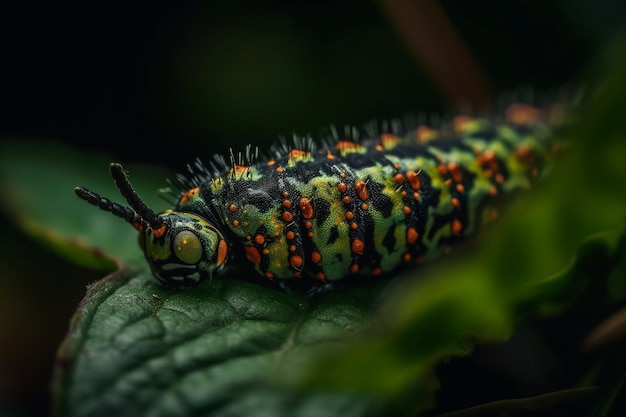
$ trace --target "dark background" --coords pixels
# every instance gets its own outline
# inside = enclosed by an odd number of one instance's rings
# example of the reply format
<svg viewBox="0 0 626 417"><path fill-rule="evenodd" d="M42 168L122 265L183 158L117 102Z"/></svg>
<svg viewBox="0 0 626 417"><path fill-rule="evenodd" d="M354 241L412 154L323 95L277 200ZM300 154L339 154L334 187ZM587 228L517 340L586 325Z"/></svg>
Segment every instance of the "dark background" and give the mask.
<svg viewBox="0 0 626 417"><path fill-rule="evenodd" d="M25 139L38 138L63 142L94 152L109 152L121 161L142 161L181 170L186 162L250 143L262 145L293 132L316 135L328 123L360 125L372 119L402 116L408 111L448 111L453 105L406 46L378 2L353 0L339 2L320 0L282 2L238 1L219 6L204 2L139 3L135 2L34 2L0 6L0 137ZM584 84L597 59L624 29L626 3L620 0L516 1L489 0L479 1L447 0L440 3L458 35L474 58L495 97L530 85L539 93ZM94 273L71 267L21 235L5 216L0 218L5 226L2 235L2 295L0 342L0 414L37 415L47 412L47 389L54 353L67 327L67 321L84 292L84 284L98 277ZM64 283L46 281L32 263L68 272ZM437 48L438 37L432 36L433 48Z"/></svg>
<svg viewBox="0 0 626 417"><path fill-rule="evenodd" d="M2 64L0 134L15 137L34 136L58 140L96 151L108 148L122 159L156 162L177 168L204 152L272 141L279 135L315 133L329 123L360 125L373 118L397 117L408 111L442 110L448 105L400 39L379 4L373 1L230 2L226 5L212 5L207 2L172 2L168 5L113 2L98 4L75 2L4 5L0 18ZM527 85L544 92L580 78L590 62L622 23L625 6L618 0L532 1L447 1L440 3L496 94Z"/></svg>

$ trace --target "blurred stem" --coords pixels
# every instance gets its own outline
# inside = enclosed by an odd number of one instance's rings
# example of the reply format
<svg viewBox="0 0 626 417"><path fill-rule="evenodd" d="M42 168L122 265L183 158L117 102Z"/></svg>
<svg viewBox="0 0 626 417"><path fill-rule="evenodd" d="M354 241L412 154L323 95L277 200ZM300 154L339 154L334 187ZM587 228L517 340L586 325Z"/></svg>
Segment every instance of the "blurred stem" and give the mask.
<svg viewBox="0 0 626 417"><path fill-rule="evenodd" d="M438 3L433 0L380 0L380 4L398 33L416 60L425 70L437 85L439 89L453 106L457 107L469 104L473 110L488 110L492 102L492 96L487 82L481 70L457 34Z"/></svg>

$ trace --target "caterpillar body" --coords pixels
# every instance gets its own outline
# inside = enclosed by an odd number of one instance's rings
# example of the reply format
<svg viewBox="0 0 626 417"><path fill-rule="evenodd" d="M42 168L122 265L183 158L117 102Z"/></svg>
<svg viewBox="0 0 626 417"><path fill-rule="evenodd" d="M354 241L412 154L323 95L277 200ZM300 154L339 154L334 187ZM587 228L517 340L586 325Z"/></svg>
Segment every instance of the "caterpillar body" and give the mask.
<svg viewBox="0 0 626 417"><path fill-rule="evenodd" d="M132 188L120 164L110 164L114 181L130 207L122 206L82 187L74 189L80 198L126 220L139 231L139 241L154 275L164 286L186 288L218 273L231 261L250 262L265 278L282 280L308 276L323 282L338 280L353 274L376 275L392 271L403 264L423 261L438 255L473 233L494 213L499 200L517 190L527 188L549 167L558 146L553 133L555 111L543 110L524 104L514 104L499 118L478 118L458 116L441 129L423 126L402 133L399 128L370 133L368 138L358 141L351 137L339 137L318 146L309 139L300 139L274 147L269 158L258 158L258 150L248 147L245 155L215 158L210 168L197 161L186 176L180 175L171 182L180 190L175 208L158 214L146 206Z"/></svg>

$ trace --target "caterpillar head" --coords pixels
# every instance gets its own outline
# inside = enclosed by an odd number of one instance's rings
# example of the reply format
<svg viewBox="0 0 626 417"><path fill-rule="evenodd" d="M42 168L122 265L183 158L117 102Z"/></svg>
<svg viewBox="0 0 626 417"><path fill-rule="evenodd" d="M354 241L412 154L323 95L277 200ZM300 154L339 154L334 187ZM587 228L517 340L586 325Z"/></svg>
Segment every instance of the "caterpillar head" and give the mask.
<svg viewBox="0 0 626 417"><path fill-rule="evenodd" d="M221 232L209 221L195 214L169 210L159 214L147 207L133 189L120 164L113 163L110 167L112 176L118 188L131 207L122 206L82 187L74 188L78 197L104 210L124 219L139 231L139 243L156 279L165 286L180 289L190 287L211 276L224 267L228 254L228 246Z"/></svg>

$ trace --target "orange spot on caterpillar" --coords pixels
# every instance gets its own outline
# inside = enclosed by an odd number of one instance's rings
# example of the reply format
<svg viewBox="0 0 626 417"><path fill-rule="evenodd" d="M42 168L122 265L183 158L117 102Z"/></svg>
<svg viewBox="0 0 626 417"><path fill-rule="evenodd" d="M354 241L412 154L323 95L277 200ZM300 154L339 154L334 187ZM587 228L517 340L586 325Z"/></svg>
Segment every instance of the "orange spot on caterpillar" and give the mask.
<svg viewBox="0 0 626 417"><path fill-rule="evenodd" d="M282 203L283 207L288 208L290 208L292 204L290 200L285 199Z"/></svg>
<svg viewBox="0 0 626 417"><path fill-rule="evenodd" d="M339 183L337 187L338 189L341 193L345 193L347 189L347 187L345 183L341 182L342 183Z"/></svg>
<svg viewBox="0 0 626 417"><path fill-rule="evenodd" d="M276 164L276 161L274 160L269 160L267 163L268 166L272 166Z"/></svg>
<svg viewBox="0 0 626 417"><path fill-rule="evenodd" d="M482 165L487 164L491 164L495 162L495 153L491 150L485 150L485 151L477 156L477 158L478 162Z"/></svg>
<svg viewBox="0 0 626 417"><path fill-rule="evenodd" d="M293 216L290 212L286 211L284 213L283 211L282 217L285 222L291 222L293 220Z"/></svg>
<svg viewBox="0 0 626 417"><path fill-rule="evenodd" d="M455 131L455 132L460 133L464 131L464 130L467 126L472 120L473 119L465 115L459 115L455 117L454 118L452 123Z"/></svg>
<svg viewBox="0 0 626 417"><path fill-rule="evenodd" d="M421 187L421 180L419 174L413 170L409 170L408 172L407 170L407 178L412 189L416 191L420 189Z"/></svg>
<svg viewBox="0 0 626 417"><path fill-rule="evenodd" d="M342 151L359 151L363 148L360 145L352 141L343 140L339 141L338 141L336 145L336 149Z"/></svg>
<svg viewBox="0 0 626 417"><path fill-rule="evenodd" d="M536 122L540 115L540 111L536 108L532 106L525 104L513 104L507 109L506 114L506 118L509 123L519 125L527 125Z"/></svg>
<svg viewBox="0 0 626 417"><path fill-rule="evenodd" d="M363 202L361 206L362 210L367 211L369 207L368 204L364 203Z"/></svg>
<svg viewBox="0 0 626 417"><path fill-rule="evenodd" d="M384 151L384 149L382 145L378 144L375 145L375 150L379 151L380 152Z"/></svg>
<svg viewBox="0 0 626 417"><path fill-rule="evenodd" d="M342 202L345 204L350 204L351 200L350 196L347 196L347 195L342 198Z"/></svg>
<svg viewBox="0 0 626 417"><path fill-rule="evenodd" d="M335 156L329 151L331 150L327 150L326 158L330 160L334 160L335 158Z"/></svg>
<svg viewBox="0 0 626 417"><path fill-rule="evenodd" d="M312 262L316 264L320 262L321 260L321 256L320 252L314 250L314 251L311 252L311 258Z"/></svg>
<svg viewBox="0 0 626 417"><path fill-rule="evenodd" d="M451 203L454 208L459 208L460 206L460 202L457 197L453 197L451 200Z"/></svg>
<svg viewBox="0 0 626 417"><path fill-rule="evenodd" d="M382 273L382 268L380 267L376 267L372 269L372 274L375 276L381 275Z"/></svg>
<svg viewBox="0 0 626 417"><path fill-rule="evenodd" d="M400 184L404 182L405 178L401 173L396 173L394 177L394 181L398 184Z"/></svg>
<svg viewBox="0 0 626 417"><path fill-rule="evenodd" d="M261 256L259 252L255 247L251 246L244 246L244 249L246 253L246 258L255 265L260 265L261 261Z"/></svg>
<svg viewBox="0 0 626 417"><path fill-rule="evenodd" d="M324 273L322 272L318 272L314 277L320 281L324 282L326 281L326 277Z"/></svg>
<svg viewBox="0 0 626 417"><path fill-rule="evenodd" d="M401 193L401 195L403 198L406 197L407 193L405 190L402 190Z"/></svg>
<svg viewBox="0 0 626 417"><path fill-rule="evenodd" d="M266 271L265 274L264 274L267 279L273 280L274 276L274 274L272 272L268 271Z"/></svg>
<svg viewBox="0 0 626 417"><path fill-rule="evenodd" d="M347 174L344 172L342 172L338 175L342 178L346 178Z"/></svg>
<svg viewBox="0 0 626 417"><path fill-rule="evenodd" d="M504 181L504 177L501 173L497 173L495 176L495 181L500 184L502 184Z"/></svg>
<svg viewBox="0 0 626 417"><path fill-rule="evenodd" d="M347 211L345 214L345 218L348 220L352 220L354 217L354 213L351 211Z"/></svg>
<svg viewBox="0 0 626 417"><path fill-rule="evenodd" d="M363 253L364 247L365 246L363 241L359 239L354 239L351 244L351 248L354 253L359 254L359 255Z"/></svg>
<svg viewBox="0 0 626 417"><path fill-rule="evenodd" d="M241 224L240 223L239 221L235 219L235 220L232 221L232 225L235 227L237 227Z"/></svg>
<svg viewBox="0 0 626 417"><path fill-rule="evenodd" d="M460 165L456 162L449 162L447 168L453 180L458 183L462 181L462 173L460 169Z"/></svg>
<svg viewBox="0 0 626 417"><path fill-rule="evenodd" d="M265 255L269 255L270 252L268 248L264 248L262 251L263 254Z"/></svg>
<svg viewBox="0 0 626 417"><path fill-rule="evenodd" d="M445 164L441 164L437 166L437 168L438 172L442 175L447 175L448 173L448 169Z"/></svg>
<svg viewBox="0 0 626 417"><path fill-rule="evenodd" d="M403 212L405 215L409 215L412 211L412 209L408 206L404 206L403 208Z"/></svg>
<svg viewBox="0 0 626 417"><path fill-rule="evenodd" d="M491 186L489 190L490 195L493 196L497 196L498 194L498 190L495 186Z"/></svg>
<svg viewBox="0 0 626 417"><path fill-rule="evenodd" d="M295 269L299 269L303 264L303 258L297 255L293 255L289 260L290 265Z"/></svg>
<svg viewBox="0 0 626 417"><path fill-rule="evenodd" d="M352 274L356 274L359 270L359 265L357 264L352 264L350 267L350 271Z"/></svg>
<svg viewBox="0 0 626 417"><path fill-rule="evenodd" d="M523 160L528 158L533 155L533 151L530 146L529 146L525 144L518 146L515 150L515 155L518 159L522 159Z"/></svg>
<svg viewBox="0 0 626 417"><path fill-rule="evenodd" d="M292 231L287 231L286 236L288 240L293 240L295 237L295 233Z"/></svg>
<svg viewBox="0 0 626 417"><path fill-rule="evenodd" d="M231 204L229 207L229 211L231 212L235 212L237 210L237 206L235 204Z"/></svg>
<svg viewBox="0 0 626 417"><path fill-rule="evenodd" d="M360 199L364 201L368 199L369 197L369 191L368 191L366 182L360 179L359 179L355 181L354 186L357 194Z"/></svg>
<svg viewBox="0 0 626 417"><path fill-rule="evenodd" d="M313 237L313 232L309 231L307 234L308 237L311 238Z"/></svg>
<svg viewBox="0 0 626 417"><path fill-rule="evenodd" d="M421 126L417 128L416 133L416 137L418 142L421 143L425 142L432 138L434 135L434 131L430 128L427 126Z"/></svg>
<svg viewBox="0 0 626 417"><path fill-rule="evenodd" d="M282 191L284 192L282 194L284 198L287 198L289 195L290 194L286 191Z"/></svg>
<svg viewBox="0 0 626 417"><path fill-rule="evenodd" d="M418 192L414 192L413 194L413 198L416 200L418 200L422 197L421 196Z"/></svg>
<svg viewBox="0 0 626 417"><path fill-rule="evenodd" d="M408 252L407 252L402 255L402 257L403 261L408 262L411 260L411 254Z"/></svg>
<svg viewBox="0 0 626 417"><path fill-rule="evenodd" d="M293 149L289 152L288 157L291 159L300 160L308 158L310 156L310 152L298 149Z"/></svg>
<svg viewBox="0 0 626 417"><path fill-rule="evenodd" d="M265 239L263 235L262 234L259 234L255 235L255 243L258 243L256 244L261 245L265 243Z"/></svg>
<svg viewBox="0 0 626 417"><path fill-rule="evenodd" d="M406 239L409 244L414 244L417 240L419 236L419 234L417 230L415 228L411 227L407 229Z"/></svg>
<svg viewBox="0 0 626 417"><path fill-rule="evenodd" d="M250 167L242 165L241 165L235 165L234 170L235 175L243 176L244 175L246 170Z"/></svg>
<svg viewBox="0 0 626 417"><path fill-rule="evenodd" d="M308 198L304 197L302 197L299 203L302 214L302 215L305 219L309 219L313 217L314 213L314 210L312 205Z"/></svg>
<svg viewBox="0 0 626 417"><path fill-rule="evenodd" d="M279 166L279 167L276 168L276 171L280 173L284 172L284 169L283 168Z"/></svg>
<svg viewBox="0 0 626 417"><path fill-rule="evenodd" d="M457 184L456 187L457 192L462 194L465 190L463 184Z"/></svg>
<svg viewBox="0 0 626 417"><path fill-rule="evenodd" d="M290 245L288 249L290 253L291 252L295 252L297 248L296 245L292 245L294 244Z"/></svg>
<svg viewBox="0 0 626 417"><path fill-rule="evenodd" d="M277 237L280 235L280 231L276 230L274 233L274 236Z"/></svg>
<svg viewBox="0 0 626 417"><path fill-rule="evenodd" d="M167 227L165 224L157 229L152 229L152 233L157 239L160 238L167 229Z"/></svg>
<svg viewBox="0 0 626 417"><path fill-rule="evenodd" d="M526 144L519 146L515 149L514 155L521 161L522 161L525 166L532 164L532 160L534 156L531 147Z"/></svg>
<svg viewBox="0 0 626 417"><path fill-rule="evenodd" d="M313 225L311 221L307 221L304 223L305 227L305 228L310 229L314 226Z"/></svg>
<svg viewBox="0 0 626 417"><path fill-rule="evenodd" d="M184 203L190 200L196 195L199 193L200 189L197 187L189 190L184 193L181 198L180 203Z"/></svg>
<svg viewBox="0 0 626 417"><path fill-rule="evenodd" d="M453 234L458 235L462 232L463 228L462 224L459 219L454 219L451 226L451 230Z"/></svg>
<svg viewBox="0 0 626 417"><path fill-rule="evenodd" d="M359 227L358 226L356 222L352 222L350 225L350 228L354 230L355 230Z"/></svg>
<svg viewBox="0 0 626 417"><path fill-rule="evenodd" d="M399 143L400 142L400 138L391 134L387 133L381 135L381 143L384 148L388 149L393 147Z"/></svg>
<svg viewBox="0 0 626 417"><path fill-rule="evenodd" d="M225 261L227 257L229 248L228 249L228 245L225 240L221 240L218 244L217 259L217 265L222 265Z"/></svg>

